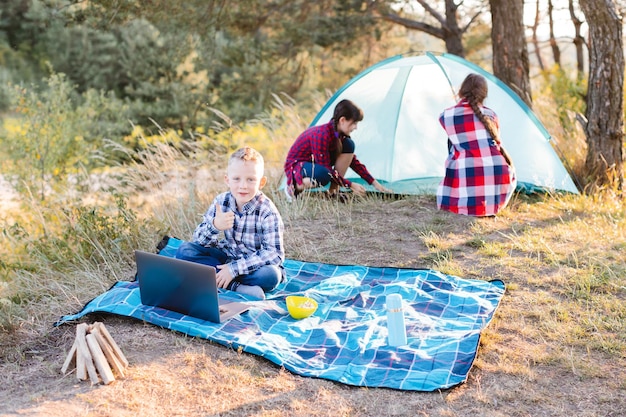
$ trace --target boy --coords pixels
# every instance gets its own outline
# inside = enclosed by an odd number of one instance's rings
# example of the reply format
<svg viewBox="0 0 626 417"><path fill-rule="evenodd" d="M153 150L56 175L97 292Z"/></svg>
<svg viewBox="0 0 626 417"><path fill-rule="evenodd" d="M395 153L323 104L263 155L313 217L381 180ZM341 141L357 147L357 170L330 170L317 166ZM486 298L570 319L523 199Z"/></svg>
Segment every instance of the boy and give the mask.
<svg viewBox="0 0 626 417"><path fill-rule="evenodd" d="M235 151L230 157L225 181L230 190L217 196L194 232L192 241L181 244L176 254L176 258L206 264L216 267L218 288L228 289L261 299L265 299L265 292L274 289L285 277L283 264L284 258L283 236L284 226L281 216L274 204L261 190L268 180L264 175L264 160L260 153L248 146ZM219 235L222 230L225 236L220 240Z"/></svg>

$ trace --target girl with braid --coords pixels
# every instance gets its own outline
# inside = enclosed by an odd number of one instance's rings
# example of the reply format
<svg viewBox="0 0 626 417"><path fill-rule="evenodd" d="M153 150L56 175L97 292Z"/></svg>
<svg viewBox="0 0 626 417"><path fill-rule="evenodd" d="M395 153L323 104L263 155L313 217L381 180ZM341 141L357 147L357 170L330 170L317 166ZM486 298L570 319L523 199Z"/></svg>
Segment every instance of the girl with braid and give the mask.
<svg viewBox="0 0 626 417"><path fill-rule="evenodd" d="M349 167L365 181L380 192L387 193L391 191L380 184L369 172L365 165L358 160L355 154L355 144L349 135L356 129L358 124L363 118L363 111L350 100L345 99L336 104L332 119L326 124L310 127L299 135L288 152L284 166L284 170L287 180L286 192L289 202L306 189L321 187L331 184L327 195L339 197L339 187L349 188L355 195L365 195L367 189L362 185L343 178Z"/></svg>
<svg viewBox="0 0 626 417"><path fill-rule="evenodd" d="M465 78L458 93L460 99L455 106L445 109L438 120L448 135L449 154L445 163L445 176L437 189L437 204L439 209L470 216L493 216L508 203L516 187L517 182L512 161L502 146L500 139L498 117L493 110L483 105L488 93L487 83L483 76L471 73Z"/></svg>

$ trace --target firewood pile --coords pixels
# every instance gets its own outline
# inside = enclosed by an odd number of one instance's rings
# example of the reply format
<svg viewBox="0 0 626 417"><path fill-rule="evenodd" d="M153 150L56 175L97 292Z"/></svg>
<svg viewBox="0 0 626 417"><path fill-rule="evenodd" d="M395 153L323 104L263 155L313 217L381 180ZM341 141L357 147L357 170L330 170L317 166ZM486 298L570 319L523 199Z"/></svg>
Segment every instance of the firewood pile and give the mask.
<svg viewBox="0 0 626 417"><path fill-rule="evenodd" d="M76 368L76 377L79 381L90 380L92 384L99 384L101 379L103 384L108 385L116 379L115 374L119 378L125 378L125 371L128 366L128 361L117 344L113 339L103 323L97 322L90 325L83 323L79 324L76 329L76 337L60 371L65 375Z"/></svg>

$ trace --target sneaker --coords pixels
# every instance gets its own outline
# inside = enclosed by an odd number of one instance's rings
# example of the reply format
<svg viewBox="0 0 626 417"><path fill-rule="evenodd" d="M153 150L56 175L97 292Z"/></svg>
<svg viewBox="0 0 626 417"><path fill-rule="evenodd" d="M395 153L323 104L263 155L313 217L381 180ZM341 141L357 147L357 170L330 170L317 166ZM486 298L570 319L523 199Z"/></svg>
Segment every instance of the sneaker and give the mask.
<svg viewBox="0 0 626 417"><path fill-rule="evenodd" d="M290 185L285 185L284 192L286 196L288 202L292 202L293 200L297 199L298 195L303 191L298 191L294 182Z"/></svg>
<svg viewBox="0 0 626 417"><path fill-rule="evenodd" d="M265 299L265 293L261 287L257 286L252 286L241 284L239 284L235 290L237 292L254 297L255 298L263 300Z"/></svg>

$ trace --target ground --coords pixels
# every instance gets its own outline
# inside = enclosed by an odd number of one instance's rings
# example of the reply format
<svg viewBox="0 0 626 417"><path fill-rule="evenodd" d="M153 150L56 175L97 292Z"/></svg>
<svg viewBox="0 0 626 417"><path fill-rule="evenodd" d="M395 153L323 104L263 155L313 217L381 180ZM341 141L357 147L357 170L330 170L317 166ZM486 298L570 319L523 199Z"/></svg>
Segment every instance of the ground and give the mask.
<svg viewBox="0 0 626 417"><path fill-rule="evenodd" d="M548 319L543 313L534 313L539 290L558 294L561 290L549 280L537 287L531 279L534 256L509 250L504 256L485 255L485 246L499 242L504 245L524 227L540 229L559 221L568 221L562 214L526 208L521 204L497 218L477 219L437 212L433 198L393 199L341 205L331 201L328 208L316 206L309 211L281 204L285 219L287 256L296 259L324 262L419 268L438 267L468 278L488 279L501 278L507 285L507 293L481 341L481 346L467 382L449 390L427 393L347 386L338 383L295 375L262 358L156 327L133 319L104 315L87 316L85 322L102 321L130 362L127 377L106 385L92 385L87 381L77 381L74 374L62 375L60 369L74 338L75 325L51 326L56 317L50 317L50 326L43 332L35 333L24 330L2 341L0 408L1 416L276 416L524 416L626 416L626 355L616 355L549 337L541 329ZM553 274L547 265L545 275Z"/></svg>

